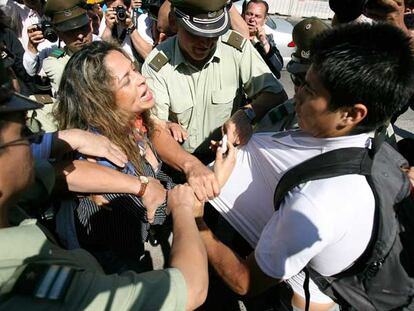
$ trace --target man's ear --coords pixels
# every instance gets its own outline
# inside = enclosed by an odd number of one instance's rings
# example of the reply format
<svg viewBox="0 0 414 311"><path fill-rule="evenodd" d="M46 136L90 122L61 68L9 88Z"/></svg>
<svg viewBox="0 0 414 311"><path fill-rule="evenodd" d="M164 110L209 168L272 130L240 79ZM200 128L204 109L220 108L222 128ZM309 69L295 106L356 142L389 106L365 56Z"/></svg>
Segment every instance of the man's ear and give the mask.
<svg viewBox="0 0 414 311"><path fill-rule="evenodd" d="M170 29L173 31L171 32L177 33L178 30L176 18L173 7L171 9L168 16L169 23Z"/></svg>
<svg viewBox="0 0 414 311"><path fill-rule="evenodd" d="M368 111L367 107L363 104L362 103L358 103L353 106L344 108L344 122L349 125L355 125L359 124L362 120L366 118Z"/></svg>

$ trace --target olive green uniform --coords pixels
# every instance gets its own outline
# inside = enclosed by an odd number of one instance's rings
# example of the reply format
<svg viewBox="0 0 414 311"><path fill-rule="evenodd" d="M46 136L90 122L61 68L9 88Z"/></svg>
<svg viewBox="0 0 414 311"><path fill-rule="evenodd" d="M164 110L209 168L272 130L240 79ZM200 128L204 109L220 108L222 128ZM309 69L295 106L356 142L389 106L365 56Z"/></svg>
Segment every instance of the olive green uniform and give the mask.
<svg viewBox="0 0 414 311"><path fill-rule="evenodd" d="M81 249L66 251L50 241L35 223L35 220L27 220L19 226L0 229L0 310L138 310L184 310L187 298L186 283L181 273L176 269L170 269L155 271L139 274L129 271L118 275L105 275L98 263L89 253Z"/></svg>
<svg viewBox="0 0 414 311"><path fill-rule="evenodd" d="M207 141L206 148L211 134L215 129L221 127L240 106L244 105L243 100L244 93L250 98L261 92L268 92L279 93L284 89L271 72L254 47L240 35L233 31L229 31L218 39L217 47L213 55L200 70L187 62L180 50L176 36L164 42L155 48L147 58L142 69L142 74L148 78L147 83L154 92L156 103L154 113L161 119L177 122L187 130L189 137L182 146L189 152L194 152L202 143ZM201 153L206 150L196 150Z"/></svg>

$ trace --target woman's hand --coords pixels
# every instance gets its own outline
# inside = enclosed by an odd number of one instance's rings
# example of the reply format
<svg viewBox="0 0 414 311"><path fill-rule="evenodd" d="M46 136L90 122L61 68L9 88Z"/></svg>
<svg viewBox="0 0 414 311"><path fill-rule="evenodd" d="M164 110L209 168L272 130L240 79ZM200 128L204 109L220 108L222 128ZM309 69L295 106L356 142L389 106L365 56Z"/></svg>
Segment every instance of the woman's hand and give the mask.
<svg viewBox="0 0 414 311"><path fill-rule="evenodd" d="M227 149L228 149L227 153L223 153L223 148L218 146L216 153L216 159L214 165L214 173L221 189L224 186L232 172L236 163L236 156L237 150L229 140L227 143Z"/></svg>
<svg viewBox="0 0 414 311"><path fill-rule="evenodd" d="M149 223L153 223L155 216L155 212L158 207L165 201L167 192L163 185L156 178L148 177L149 182L146 188L144 195L142 196L142 200L143 204L147 211L147 218Z"/></svg>

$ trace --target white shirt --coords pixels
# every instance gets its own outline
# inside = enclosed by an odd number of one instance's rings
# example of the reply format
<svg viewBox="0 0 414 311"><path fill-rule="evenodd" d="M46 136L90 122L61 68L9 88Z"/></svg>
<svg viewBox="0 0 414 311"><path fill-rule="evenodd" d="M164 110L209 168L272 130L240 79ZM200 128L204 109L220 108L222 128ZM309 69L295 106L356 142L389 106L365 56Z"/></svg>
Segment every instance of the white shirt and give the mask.
<svg viewBox="0 0 414 311"><path fill-rule="evenodd" d="M371 237L375 205L375 201L371 190L364 177L359 175L350 175L309 182L298 187L289 193L278 212L274 212L273 195L278 182L286 170L312 157L330 150L347 147L366 147L369 141L369 134L322 139L311 137L298 130L276 133L259 133L254 135L247 145L240 149L237 155L237 162L232 174L221 192L220 196L211 202L222 215L255 249L256 261L263 272L272 277L280 279L288 279L299 273L307 264L323 275L332 275L349 267L364 251Z"/></svg>

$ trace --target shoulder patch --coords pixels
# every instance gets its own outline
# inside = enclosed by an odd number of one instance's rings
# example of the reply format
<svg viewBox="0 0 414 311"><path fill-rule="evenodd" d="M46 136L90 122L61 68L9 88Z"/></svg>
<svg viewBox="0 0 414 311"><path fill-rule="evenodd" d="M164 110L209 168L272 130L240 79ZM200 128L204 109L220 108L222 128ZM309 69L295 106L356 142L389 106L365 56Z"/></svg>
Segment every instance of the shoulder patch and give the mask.
<svg viewBox="0 0 414 311"><path fill-rule="evenodd" d="M51 52L50 56L54 58L59 58L65 55L65 51L62 49L55 49Z"/></svg>
<svg viewBox="0 0 414 311"><path fill-rule="evenodd" d="M163 54L160 52L159 51L149 63L149 65L154 71L159 72L164 65L168 62L168 58Z"/></svg>
<svg viewBox="0 0 414 311"><path fill-rule="evenodd" d="M52 300L63 300L71 284L76 271L76 269L69 266L65 266L44 264L38 264L30 263L17 269L15 273L11 279L7 281L7 287L11 288L11 293L21 295L30 296L34 298Z"/></svg>
<svg viewBox="0 0 414 311"><path fill-rule="evenodd" d="M227 39L224 39L223 42L235 48L240 51L242 51L244 45L246 40L245 40L243 36L236 32L232 31L231 32Z"/></svg>

